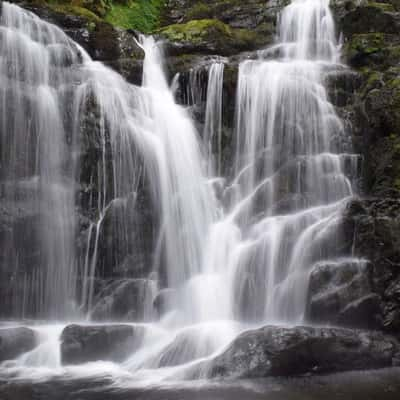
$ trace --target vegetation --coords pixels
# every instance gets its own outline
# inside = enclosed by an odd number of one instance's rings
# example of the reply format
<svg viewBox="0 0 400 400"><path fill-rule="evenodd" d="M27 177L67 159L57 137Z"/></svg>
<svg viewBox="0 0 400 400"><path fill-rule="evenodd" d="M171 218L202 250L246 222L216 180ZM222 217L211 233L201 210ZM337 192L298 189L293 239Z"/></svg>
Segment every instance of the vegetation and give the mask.
<svg viewBox="0 0 400 400"><path fill-rule="evenodd" d="M134 0L136 1L120 2L112 2L110 9L105 17L105 21L111 23L112 25L127 29L135 29L145 33L153 32L159 25L163 2L162 0Z"/></svg>
<svg viewBox="0 0 400 400"><path fill-rule="evenodd" d="M73 0L69 1L63 0L33 0L34 3L38 3L46 6L58 12L75 15L82 17L93 23L104 21L109 23L114 26L129 29L139 30L144 33L150 33L158 28L164 0Z"/></svg>

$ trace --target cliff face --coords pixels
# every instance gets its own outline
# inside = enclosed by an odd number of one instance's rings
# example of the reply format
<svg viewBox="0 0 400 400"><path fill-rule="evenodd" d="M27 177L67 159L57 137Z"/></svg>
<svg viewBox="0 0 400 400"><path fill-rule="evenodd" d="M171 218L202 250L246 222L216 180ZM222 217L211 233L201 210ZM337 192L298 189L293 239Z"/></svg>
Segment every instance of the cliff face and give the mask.
<svg viewBox="0 0 400 400"><path fill-rule="evenodd" d="M368 200L356 200L350 205L343 219L344 245L353 249L354 255L365 258L369 264L365 269L340 277L334 267L327 266L315 276L310 301L309 320L321 320L321 310L329 315L328 322L384 329L399 333L400 327L400 72L400 4L397 0L382 2L336 0L331 3L338 29L343 35L343 60L351 69L330 77L327 83L331 99L351 134L356 152L362 155L362 181L360 185L360 195ZM242 57L254 58L256 50L273 43L278 13L287 2L283 0L251 0L247 1L227 0L169 0L164 3L152 1L145 20L138 18L130 6L122 2L93 1L89 2L21 2L24 6L43 18L59 26L87 50L94 59L102 61L119 72L130 82L140 85L143 54L134 39L140 28L165 39L166 66L170 80L180 72L178 101L185 101L185 93L191 74L198 73L201 93L206 93L207 66L214 57L224 57L225 68L223 92L223 168L229 175L238 63ZM151 251L154 247L154 228L156 224L144 179L138 204L125 221L118 202L113 202L107 213L100 235L103 239L96 268L98 277L97 291L110 299L130 280L146 278L150 271ZM87 236L88 220L95 218L95 210L88 199L96 190L92 184L99 159L96 114L96 105L88 105L87 121L83 121L85 133L82 170L79 179L79 230L77 248L82 249ZM36 217L35 212L22 204L16 207L2 200L0 204L0 242L6 243L8 236L24 231L25 221ZM1 311L4 316L21 295L20 286L4 284L0 289L2 298L6 299ZM324 284L324 274L339 282L331 298L323 300L329 307L319 308L318 295ZM1 282L18 282L18 277L5 254L0 259ZM31 249L20 270L28 269L35 261L34 232L23 232L27 242L20 245ZM190 104L200 128L204 122L204 95ZM116 229L125 231L122 241ZM128 226L136 226L135 230L129 232ZM120 15L132 17L120 19Z"/></svg>

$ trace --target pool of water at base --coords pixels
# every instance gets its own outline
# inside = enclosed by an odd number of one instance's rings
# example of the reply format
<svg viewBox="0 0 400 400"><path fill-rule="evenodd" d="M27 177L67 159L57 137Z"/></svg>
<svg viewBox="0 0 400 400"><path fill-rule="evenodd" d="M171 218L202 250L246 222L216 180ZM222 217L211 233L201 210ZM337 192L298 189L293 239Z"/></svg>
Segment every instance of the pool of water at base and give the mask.
<svg viewBox="0 0 400 400"><path fill-rule="evenodd" d="M350 372L317 376L304 376L292 378L272 378L252 380L192 382L165 384L161 386L157 386L123 389L117 387L105 377L90 380L86 379L55 379L42 382L17 381L9 382L0 380L0 400L400 400L400 367L380 370Z"/></svg>

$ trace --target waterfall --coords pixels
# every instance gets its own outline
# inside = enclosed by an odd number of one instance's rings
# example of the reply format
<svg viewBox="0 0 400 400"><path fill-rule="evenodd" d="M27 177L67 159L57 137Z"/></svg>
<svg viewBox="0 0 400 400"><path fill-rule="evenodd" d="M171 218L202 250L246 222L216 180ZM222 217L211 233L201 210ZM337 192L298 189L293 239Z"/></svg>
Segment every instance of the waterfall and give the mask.
<svg viewBox="0 0 400 400"><path fill-rule="evenodd" d="M240 227L245 244L232 261L233 277L232 285L236 298L234 308L237 317L247 320L301 322L304 316L308 284L308 275L316 261L341 256L337 251L340 235L337 229L346 200L353 195L353 186L349 178L355 175L355 171L346 170L348 164L356 169L357 157L346 149L346 134L342 122L329 101L324 83L324 73L334 66L339 58L339 48L328 1L310 0L295 0L281 13L278 36L279 40L274 49L278 49L279 58L245 61L240 64L236 108L236 137L235 178L231 187L234 199L227 223ZM232 241L229 235L226 242Z"/></svg>
<svg viewBox="0 0 400 400"><path fill-rule="evenodd" d="M203 173L200 149L193 123L183 109L175 104L162 71L162 59L157 46L152 38L144 38L142 44L146 52L142 89L129 85L117 74L100 63L92 61L84 50L70 40L62 31L14 5L4 3L2 17L2 74L8 79L3 82L2 142L4 171L13 175L6 177L11 196L25 181L30 180L35 187L35 200L40 210L40 239L41 258L37 261L41 276L32 285L27 301L40 303L44 317L66 318L65 306L76 300L74 290L78 279L82 278L82 304L91 307L98 252L100 229L108 209L119 201L134 208L140 180L146 179L149 183L155 211L160 217L159 243L169 286L178 286L201 270L203 242L209 226L215 215L212 192ZM99 142L99 155L94 161L91 185L96 187L91 196L93 219L88 229L87 247L84 264L78 270L74 249L75 188L73 183L79 168L83 168L82 161L77 160L89 133ZM98 125L93 133L82 131L87 113L97 113ZM12 242L9 247L18 248L18 242ZM19 160L23 153L27 153L26 160Z"/></svg>
<svg viewBox="0 0 400 400"><path fill-rule="evenodd" d="M187 108L176 103L164 74L162 48L152 37L140 37L139 43L145 53L142 87L129 84L116 72L93 60L58 28L15 6L2 2L0 60L1 86L1 193L8 201L17 203L28 198L38 218L28 222L34 232L37 228L39 255L31 271L25 271L23 284L27 291L22 305L13 314L20 318L28 305L48 320L90 317L94 304L97 280L108 266L99 264L99 253L107 251L106 228L110 231L126 254L131 255L147 224L135 220L143 197L152 214L151 269L138 278L148 282L143 298L144 320L145 332L141 346L120 366L138 379L184 378L186 368L218 353L240 332L252 326L273 323L293 324L304 321L309 276L314 266L325 260L342 259L340 225L343 208L354 193L358 158L352 151L344 125L330 102L325 84L325 75L339 67L340 49L328 0L294 0L280 13L277 40L273 46L260 52L258 59L242 61L239 66L235 116L233 162L230 175L224 177L217 197L214 177L222 175L223 125L222 109L224 62L217 60L208 67L204 126L200 136ZM203 97L199 72L195 70L183 95L186 104L202 103ZM162 317L157 318L150 311L155 296L166 290L173 294ZM16 236L7 242L10 262L17 273L23 252ZM24 367L45 358L40 351L17 361ZM78 222L86 227L79 254L76 246ZM58 326L42 350L58 345ZM117 266L124 261L112 253L106 260ZM48 366L59 365L58 358L50 360Z"/></svg>
<svg viewBox="0 0 400 400"><path fill-rule="evenodd" d="M208 73L207 96L205 120L203 138L206 150L206 157L210 162L208 170L209 175L216 173L217 177L221 175L222 159L222 101L223 85L224 63L220 62L214 62L210 67ZM214 157L213 152L217 155Z"/></svg>
<svg viewBox="0 0 400 400"><path fill-rule="evenodd" d="M19 308L24 310L28 308L38 314L59 317L71 314L73 306L70 301L75 297L75 263L73 239L75 226L74 209L74 178L76 163L73 155L74 135L71 129L68 133L63 123L63 111L68 105L70 98L66 85L73 80L73 74L65 67L79 61L79 54L75 45L61 30L38 19L14 5L3 3L0 29L1 39L0 57L1 91L1 178L5 202L11 202L22 208L27 214L25 229L31 234L26 243L21 243L22 237L12 237L5 245L10 265L17 270L29 251L37 252L29 271L25 272L25 286L26 296ZM39 214L39 222L30 220L31 213ZM32 242L38 245L32 251Z"/></svg>

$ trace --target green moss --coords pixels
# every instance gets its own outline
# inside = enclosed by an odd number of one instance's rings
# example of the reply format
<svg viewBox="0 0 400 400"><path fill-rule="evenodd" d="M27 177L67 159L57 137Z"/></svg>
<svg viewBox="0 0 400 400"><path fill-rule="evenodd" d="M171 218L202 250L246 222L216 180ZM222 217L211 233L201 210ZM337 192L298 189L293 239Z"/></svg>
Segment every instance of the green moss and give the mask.
<svg viewBox="0 0 400 400"><path fill-rule="evenodd" d="M372 7L384 12L394 12L395 10L392 4L387 3L375 2L368 2L368 6L371 7Z"/></svg>
<svg viewBox="0 0 400 400"><path fill-rule="evenodd" d="M134 29L146 33L151 33L159 26L160 16L163 4L163 0L138 0L134 1L129 1L126 3L113 3L104 20L115 26L127 29Z"/></svg>
<svg viewBox="0 0 400 400"><path fill-rule="evenodd" d="M361 92L362 97L366 97L367 93L374 89L381 87L383 83L383 78L382 73L372 70L367 69L362 72L362 73L366 81L366 85L365 83L363 90Z"/></svg>
<svg viewBox="0 0 400 400"><path fill-rule="evenodd" d="M190 42L195 43L200 41L203 39L208 37L213 34L220 34L224 36L231 36L232 32L231 28L227 25L220 21L215 19L204 19L200 20L192 20L184 24L173 24L161 29L160 32L170 40L177 42Z"/></svg>
<svg viewBox="0 0 400 400"><path fill-rule="evenodd" d="M392 66L400 64L400 46L395 36L391 34L377 33L367 33L365 34L356 34L352 36L350 41L345 45L344 52L348 62L354 67L361 69L365 67L373 67L374 69L383 70Z"/></svg>
<svg viewBox="0 0 400 400"><path fill-rule="evenodd" d="M49 8L50 8L55 11L58 12L65 14L70 14L85 18L86 19L90 22L92 23L96 23L101 21L101 18L97 15L91 11L83 7L73 5L65 4L49 4Z"/></svg>
<svg viewBox="0 0 400 400"><path fill-rule="evenodd" d="M384 39L384 35L381 33L369 33L365 34L360 34L354 35L350 41L347 46L347 52L355 52L359 53L361 52L368 55L377 52L383 48L385 43Z"/></svg>
<svg viewBox="0 0 400 400"><path fill-rule="evenodd" d="M200 20L192 20L183 24L176 24L170 25L159 30L159 33L171 41L183 43L195 46L207 48L210 51L215 51L220 54L228 54L232 53L234 49L237 51L244 49L256 48L261 46L260 37L256 32L245 29L235 29L217 19L204 19ZM261 39L266 40L263 36Z"/></svg>

